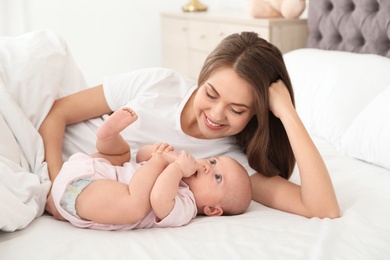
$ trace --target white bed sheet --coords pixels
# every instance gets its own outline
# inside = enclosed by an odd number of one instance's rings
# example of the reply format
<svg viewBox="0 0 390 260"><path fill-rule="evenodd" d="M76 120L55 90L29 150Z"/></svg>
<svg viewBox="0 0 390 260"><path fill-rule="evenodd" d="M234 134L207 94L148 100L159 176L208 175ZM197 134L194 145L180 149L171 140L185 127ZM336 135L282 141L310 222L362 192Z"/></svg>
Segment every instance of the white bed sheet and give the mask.
<svg viewBox="0 0 390 260"><path fill-rule="evenodd" d="M8 232L0 231L0 259L211 259L377 259L390 259L390 170L376 165L386 165L387 151L377 156L376 150L358 157L347 152L351 144L342 140L347 136L358 136L355 127L362 120L371 120L364 111L383 106L379 95L385 94L390 82L388 74L390 60L374 56L310 50L295 51L285 56L296 93L297 109L318 147L323 156L333 181L343 217L334 220L313 218L309 219L268 208L253 201L246 214L229 217L197 217L189 225L178 228L150 229L116 232L79 229L46 215L41 216L49 183L43 157L43 148L37 129L56 98L76 91L85 87L84 79L73 60L65 43L61 38L51 32L41 31L16 38L2 38L0 42L1 65L0 70L0 196L0 229ZM369 142L357 140L357 148L366 152L366 144L375 144L378 136L367 135ZM82 126L87 136L93 136L92 131L96 122L93 120ZM90 150L81 143L74 144L65 139L65 145L78 149ZM378 111L378 117L388 121L388 110ZM389 147L389 132L379 143L385 147ZM296 170L290 180L299 184L299 175ZM372 155L379 159L380 164L368 164ZM68 132L76 131L80 134L80 128L69 127ZM356 73L355 67L361 69L362 73ZM337 74L343 83L336 79ZM363 80L353 76L362 76ZM328 122L344 122L332 124Z"/></svg>
<svg viewBox="0 0 390 260"><path fill-rule="evenodd" d="M120 232L99 231L75 228L68 223L56 221L50 216L43 216L35 220L25 229L11 233L0 233L0 259L7 259L210 259L355 259L390 259L390 188L390 171L380 167L342 155L325 140L316 138L314 139L322 154L331 174L341 209L342 217L337 219L310 219L274 210L253 202L245 214L237 216L215 217L198 217L186 226L178 228L149 229ZM294 172L292 181L299 182L298 173Z"/></svg>

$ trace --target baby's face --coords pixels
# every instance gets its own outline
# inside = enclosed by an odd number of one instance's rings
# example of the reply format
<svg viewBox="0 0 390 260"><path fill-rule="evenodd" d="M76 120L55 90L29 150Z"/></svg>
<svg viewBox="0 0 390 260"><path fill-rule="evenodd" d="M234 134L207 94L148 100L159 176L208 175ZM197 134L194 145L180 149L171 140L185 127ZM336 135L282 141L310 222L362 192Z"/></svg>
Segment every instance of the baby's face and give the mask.
<svg viewBox="0 0 390 260"><path fill-rule="evenodd" d="M247 174L245 170L237 161L230 157L225 156L221 157L216 157L208 159L203 159L197 160L198 164L197 172L193 175L187 178L183 178L183 181L187 183L191 191L193 192L198 208L204 206L217 205L229 192L234 185L238 185L241 180L240 175Z"/></svg>

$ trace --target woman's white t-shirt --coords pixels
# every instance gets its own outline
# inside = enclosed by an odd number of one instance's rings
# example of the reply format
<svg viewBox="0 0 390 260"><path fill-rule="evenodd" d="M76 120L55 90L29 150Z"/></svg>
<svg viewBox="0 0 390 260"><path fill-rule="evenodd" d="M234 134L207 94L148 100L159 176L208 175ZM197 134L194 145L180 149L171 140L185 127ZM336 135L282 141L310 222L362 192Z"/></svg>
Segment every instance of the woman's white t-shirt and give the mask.
<svg viewBox="0 0 390 260"><path fill-rule="evenodd" d="M132 160L135 161L136 154L141 146L158 142L165 142L173 146L176 151L186 150L196 158L206 158L223 155L231 156L240 162L247 170L249 174L254 174L254 170L250 168L246 156L235 143L234 138L230 137L215 139L199 139L186 135L182 130L180 122L180 116L184 106L197 87L196 82L183 76L172 70L161 68L139 70L105 78L103 84L104 94L109 107L114 111L124 106L132 108L138 115L138 120L120 133L131 146ZM103 120L99 118L80 124L67 128L64 144L64 161L73 153L79 151L90 153L96 152L95 144L96 138L91 143L89 135L95 138L96 130ZM85 139L79 140L74 140L82 131ZM71 148L73 146L86 147L77 151Z"/></svg>

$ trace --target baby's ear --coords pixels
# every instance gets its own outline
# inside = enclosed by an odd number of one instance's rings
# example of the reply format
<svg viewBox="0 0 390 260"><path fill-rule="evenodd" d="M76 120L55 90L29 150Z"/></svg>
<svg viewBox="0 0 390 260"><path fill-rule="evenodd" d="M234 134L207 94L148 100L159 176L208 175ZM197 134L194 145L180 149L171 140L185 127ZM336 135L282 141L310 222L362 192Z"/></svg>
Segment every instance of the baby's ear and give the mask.
<svg viewBox="0 0 390 260"><path fill-rule="evenodd" d="M223 213L223 209L219 206L214 206L216 207L210 206L205 206L203 209L205 215L210 216L221 216Z"/></svg>

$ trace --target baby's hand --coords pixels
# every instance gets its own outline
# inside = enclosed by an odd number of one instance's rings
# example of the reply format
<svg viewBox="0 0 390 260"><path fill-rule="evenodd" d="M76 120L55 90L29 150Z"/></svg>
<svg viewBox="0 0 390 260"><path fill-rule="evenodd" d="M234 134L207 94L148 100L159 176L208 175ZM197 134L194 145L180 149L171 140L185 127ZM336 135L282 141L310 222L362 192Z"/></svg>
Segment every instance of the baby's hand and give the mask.
<svg viewBox="0 0 390 260"><path fill-rule="evenodd" d="M163 142L161 143L155 143L153 146L153 153L156 153L160 154L164 152L164 151L167 152L172 151L174 150L173 146L172 146L167 143L163 143Z"/></svg>
<svg viewBox="0 0 390 260"><path fill-rule="evenodd" d="M152 157L153 156L157 156L168 163L172 163L177 157L178 156L176 152L174 152L174 147L166 143L157 143L153 145Z"/></svg>
<svg viewBox="0 0 390 260"><path fill-rule="evenodd" d="M197 163L194 157L185 151L182 151L174 162L175 163L178 165L181 170L183 178L184 177L189 177L195 173L197 169Z"/></svg>

